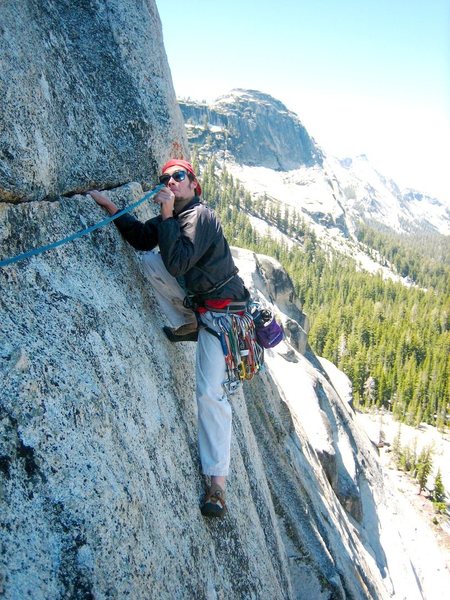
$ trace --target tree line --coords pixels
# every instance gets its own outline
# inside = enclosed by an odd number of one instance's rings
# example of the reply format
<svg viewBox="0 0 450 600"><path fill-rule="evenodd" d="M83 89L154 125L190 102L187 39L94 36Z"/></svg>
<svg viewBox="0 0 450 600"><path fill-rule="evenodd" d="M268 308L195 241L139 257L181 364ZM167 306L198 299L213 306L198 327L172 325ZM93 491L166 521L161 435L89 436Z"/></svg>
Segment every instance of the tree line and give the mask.
<svg viewBox="0 0 450 600"><path fill-rule="evenodd" d="M401 441L401 430L399 426L397 434L393 442L392 450L394 463L397 469L403 471L412 478L417 481L419 488L419 494L426 490L433 468L433 455L434 451L432 446L425 446L418 454L417 447L417 440L414 440L413 445L402 446ZM433 487L429 491L429 497L433 504L436 511L442 513L446 513L446 491L443 483L441 470L439 468L435 474Z"/></svg>
<svg viewBox="0 0 450 600"><path fill-rule="evenodd" d="M417 232L410 235L396 233L380 226L379 224L360 222L357 227L356 235L365 250L373 256L377 253L383 257L383 265L392 267L400 276L409 278L421 287L432 288L436 291L449 295L450 291L450 237L437 234L421 233Z"/></svg>

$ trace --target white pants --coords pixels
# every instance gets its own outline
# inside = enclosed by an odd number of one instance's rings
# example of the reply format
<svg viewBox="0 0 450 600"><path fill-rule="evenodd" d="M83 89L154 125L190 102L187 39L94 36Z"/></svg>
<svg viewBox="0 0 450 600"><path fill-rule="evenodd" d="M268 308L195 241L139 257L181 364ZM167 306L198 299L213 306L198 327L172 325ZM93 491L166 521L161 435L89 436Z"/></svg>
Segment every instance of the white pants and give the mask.
<svg viewBox="0 0 450 600"><path fill-rule="evenodd" d="M232 422L232 411L222 384L226 379L226 370L224 354L219 340L204 329L200 329L196 351L196 393L198 412L198 437L199 451L203 474L208 475L227 476L229 468ZM187 323L196 322L195 314L183 306L185 293L174 277L168 273L159 254L149 252L142 255L142 263L144 272L154 288L159 305L174 327ZM214 323L214 313L208 311L201 315L202 322L213 329L218 330Z"/></svg>

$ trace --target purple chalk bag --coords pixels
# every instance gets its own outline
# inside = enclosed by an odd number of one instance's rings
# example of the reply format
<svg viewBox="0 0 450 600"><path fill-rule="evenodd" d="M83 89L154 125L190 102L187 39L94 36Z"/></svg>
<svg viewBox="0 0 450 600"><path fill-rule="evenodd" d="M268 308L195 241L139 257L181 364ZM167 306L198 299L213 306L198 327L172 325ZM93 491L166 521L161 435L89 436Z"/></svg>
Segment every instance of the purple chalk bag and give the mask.
<svg viewBox="0 0 450 600"><path fill-rule="evenodd" d="M284 338L284 333L282 328L278 323L272 313L269 309L265 309L261 310L256 310L252 315L254 322L257 341L264 348L272 348L281 342Z"/></svg>

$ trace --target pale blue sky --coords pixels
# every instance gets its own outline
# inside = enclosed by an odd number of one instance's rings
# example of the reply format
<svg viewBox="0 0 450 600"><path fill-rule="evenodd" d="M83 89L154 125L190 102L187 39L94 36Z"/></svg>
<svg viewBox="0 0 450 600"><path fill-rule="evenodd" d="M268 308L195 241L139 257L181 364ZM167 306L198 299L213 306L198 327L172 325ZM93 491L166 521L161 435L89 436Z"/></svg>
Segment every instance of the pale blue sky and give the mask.
<svg viewBox="0 0 450 600"><path fill-rule="evenodd" d="M255 89L272 95L297 114L310 133L326 152L340 157L364 153L384 174L393 176L400 184L450 198L450 185L447 181L450 161L450 0L315 0L231 0L219 2L215 0L157 0L167 54L177 96L210 101L236 87Z"/></svg>

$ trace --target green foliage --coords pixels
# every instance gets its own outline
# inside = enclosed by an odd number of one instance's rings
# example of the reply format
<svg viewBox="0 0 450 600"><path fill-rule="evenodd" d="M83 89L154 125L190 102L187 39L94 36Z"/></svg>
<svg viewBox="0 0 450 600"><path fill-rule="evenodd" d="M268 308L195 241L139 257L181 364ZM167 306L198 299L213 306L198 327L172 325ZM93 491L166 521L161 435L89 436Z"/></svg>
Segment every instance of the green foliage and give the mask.
<svg viewBox="0 0 450 600"><path fill-rule="evenodd" d="M436 512L441 514L445 514L447 510L447 504L444 502L434 502L433 500L433 505ZM439 521L434 521L436 525L437 523L438 525Z"/></svg>
<svg viewBox="0 0 450 600"><path fill-rule="evenodd" d="M419 495L425 488L433 467L433 446L428 446L424 447L417 458L416 439L412 447L401 447L401 427L400 425L392 446L393 459L397 469L402 470L418 481L419 485ZM430 498L437 513L446 513L447 505L445 501L446 497L446 492L442 480L441 472L439 469L435 478L433 491ZM439 521L433 521L437 524Z"/></svg>
<svg viewBox="0 0 450 600"><path fill-rule="evenodd" d="M436 234L420 234L408 235L395 233L389 230L383 230L376 224L372 225L360 222L357 231L357 238L371 254L379 253L383 258L386 265L390 263L402 277L408 277L421 286L428 288L432 288L448 295L450 291L450 237Z"/></svg>
<svg viewBox="0 0 450 600"><path fill-rule="evenodd" d="M400 470L401 460L402 451L401 442L401 426L399 426L397 433L393 441L392 448L392 452L396 468Z"/></svg>
<svg viewBox="0 0 450 600"><path fill-rule="evenodd" d="M431 447L427 446L428 447L423 448L418 458L415 471L416 471L416 478L419 484L419 494L426 488L427 480L431 473L433 464L432 461L432 457L433 451Z"/></svg>
<svg viewBox="0 0 450 600"><path fill-rule="evenodd" d="M413 477L415 477L417 468L417 461L416 442L415 440L413 448L407 446L401 449L399 459L399 468L409 474Z"/></svg>
<svg viewBox="0 0 450 600"><path fill-rule="evenodd" d="M439 503L445 503L446 492L442 481L442 477L440 469L439 469L435 477L434 486L432 494L432 498L434 502Z"/></svg>
<svg viewBox="0 0 450 600"><path fill-rule="evenodd" d="M194 146L192 154L191 162L194 172L195 173L199 173L199 161L198 150L197 146Z"/></svg>
<svg viewBox="0 0 450 600"><path fill-rule="evenodd" d="M410 276L416 276L429 290L414 286L409 287L357 269L353 260L330 249L326 251L320 247L314 234L294 207L286 207L266 194L254 197L224 169L219 170L213 158L203 166L202 181L204 196L219 214L228 242L278 259L291 278L298 298L312 322L308 341L316 353L332 361L351 378L355 407L384 407L398 419L415 426L424 421L442 429L449 425L450 407L450 302L448 268L442 257L445 253L440 242L416 240L407 247L406 239L394 244L394 237L361 226L360 237L363 243L402 261L411 260ZM251 224L251 217L260 217L288 236L291 240L276 239L257 232ZM419 257L422 244L426 250L422 269Z"/></svg>

